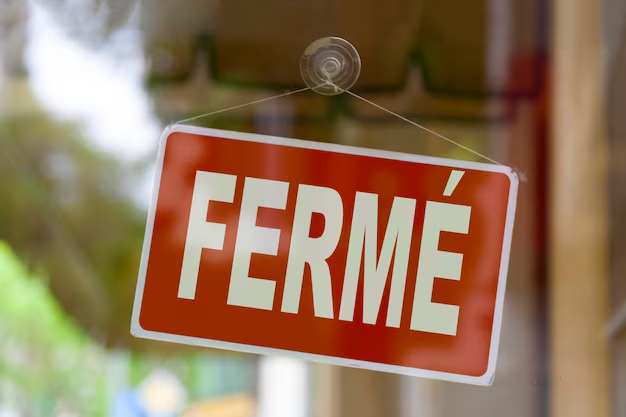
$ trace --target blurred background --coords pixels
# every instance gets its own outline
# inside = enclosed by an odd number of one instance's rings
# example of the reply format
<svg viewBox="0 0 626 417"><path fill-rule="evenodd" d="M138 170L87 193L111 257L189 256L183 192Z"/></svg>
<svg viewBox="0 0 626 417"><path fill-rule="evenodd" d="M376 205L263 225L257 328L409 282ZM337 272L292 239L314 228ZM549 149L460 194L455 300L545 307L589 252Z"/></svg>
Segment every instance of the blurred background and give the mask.
<svg viewBox="0 0 626 417"><path fill-rule="evenodd" d="M626 0L262 0L0 0L0 417L43 416L182 417L342 417L571 416L609 417L626 415ZM363 69L353 91L514 168L522 175L495 385L477 387L273 358L149 342L130 337L129 326L159 132L170 122L304 87L297 68L302 52L313 40L327 36L344 36L360 51ZM205 126L460 159L474 159L473 155L346 95L327 97L309 91L196 121Z"/></svg>

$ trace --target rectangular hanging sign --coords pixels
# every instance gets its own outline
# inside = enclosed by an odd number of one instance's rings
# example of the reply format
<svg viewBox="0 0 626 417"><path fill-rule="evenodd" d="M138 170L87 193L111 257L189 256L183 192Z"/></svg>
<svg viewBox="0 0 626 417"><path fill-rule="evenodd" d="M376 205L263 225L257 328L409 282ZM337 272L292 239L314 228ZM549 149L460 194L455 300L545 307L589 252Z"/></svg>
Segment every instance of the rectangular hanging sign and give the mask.
<svg viewBox="0 0 626 417"><path fill-rule="evenodd" d="M508 167L290 139L178 125L170 128L162 136L130 331L137 337L263 354L276 354L346 366L483 385L491 384L495 370L518 185L518 178Z"/></svg>

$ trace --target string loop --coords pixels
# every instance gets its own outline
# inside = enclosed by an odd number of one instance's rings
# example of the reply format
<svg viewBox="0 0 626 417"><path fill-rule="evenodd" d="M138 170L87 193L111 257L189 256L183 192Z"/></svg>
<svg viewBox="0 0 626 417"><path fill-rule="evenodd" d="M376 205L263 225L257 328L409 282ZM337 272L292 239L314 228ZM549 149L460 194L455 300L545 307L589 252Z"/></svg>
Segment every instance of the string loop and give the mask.
<svg viewBox="0 0 626 417"><path fill-rule="evenodd" d="M310 90L314 91L318 89L324 89L330 87L347 94L395 117L414 126L451 143L456 146L461 148L477 156L497 165L503 166L503 164L454 140L432 130L420 124L386 108L357 94L342 88L336 85L331 81L328 81L315 87L307 87L277 95L222 109L181 120L174 124L182 124L199 119L253 105L293 95Z"/></svg>

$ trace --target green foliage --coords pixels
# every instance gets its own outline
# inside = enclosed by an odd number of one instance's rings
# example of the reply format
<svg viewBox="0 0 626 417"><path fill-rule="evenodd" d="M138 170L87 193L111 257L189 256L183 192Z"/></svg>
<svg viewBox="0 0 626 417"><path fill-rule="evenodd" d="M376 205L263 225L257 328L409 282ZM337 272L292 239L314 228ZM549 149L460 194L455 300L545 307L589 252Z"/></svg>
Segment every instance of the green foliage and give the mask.
<svg viewBox="0 0 626 417"><path fill-rule="evenodd" d="M53 415L61 409L73 415L96 417L106 415L111 398L126 386L137 387L156 369L168 369L188 388L191 399L206 399L252 390L254 362L252 358L227 355L208 355L197 352L163 357L158 355L132 353L125 351L117 352L112 355L103 347L94 341L67 315L49 290L42 276L33 276L5 242L0 241L0 336L0 388L8 383L12 388L11 398L5 398L7 393L0 390L0 404L17 400L18 407L28 415ZM126 369L121 380L113 375L112 365L117 360Z"/></svg>
<svg viewBox="0 0 626 417"><path fill-rule="evenodd" d="M30 115L0 120L0 238L7 240L18 254L28 265L45 271L51 290L65 309L90 333L108 345L123 346L129 342L129 319L145 224L145 213L128 198L138 179L131 167L125 167L114 159L92 149L88 146L75 126L55 122L43 114L34 112Z"/></svg>
<svg viewBox="0 0 626 417"><path fill-rule="evenodd" d="M21 400L20 407L38 411L38 414L52 415L54 410L61 408L78 415L100 416L106 413L106 352L84 334L76 324L69 320L42 279L30 276L26 268L4 241L0 243L0 329L0 379L12 385L17 395L9 400Z"/></svg>

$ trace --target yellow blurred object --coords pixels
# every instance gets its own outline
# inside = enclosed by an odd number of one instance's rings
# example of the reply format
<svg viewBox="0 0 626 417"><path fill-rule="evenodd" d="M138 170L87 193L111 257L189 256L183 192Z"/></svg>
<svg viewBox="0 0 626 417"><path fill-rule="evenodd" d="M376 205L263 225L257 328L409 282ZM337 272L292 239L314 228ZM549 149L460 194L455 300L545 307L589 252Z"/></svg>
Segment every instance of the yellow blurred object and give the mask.
<svg viewBox="0 0 626 417"><path fill-rule="evenodd" d="M237 395L215 400L198 402L190 405L180 416L183 417L250 417L254 416L256 405L255 399L249 395Z"/></svg>

